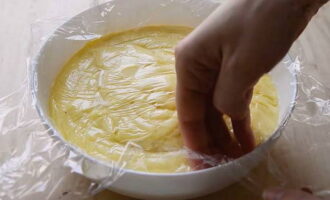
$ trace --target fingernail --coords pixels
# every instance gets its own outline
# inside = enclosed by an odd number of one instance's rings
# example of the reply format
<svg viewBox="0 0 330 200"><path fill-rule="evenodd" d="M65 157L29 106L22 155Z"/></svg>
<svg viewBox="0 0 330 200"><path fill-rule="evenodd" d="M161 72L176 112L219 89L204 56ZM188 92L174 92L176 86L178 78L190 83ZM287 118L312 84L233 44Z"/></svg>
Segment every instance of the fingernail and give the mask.
<svg viewBox="0 0 330 200"><path fill-rule="evenodd" d="M302 189L301 187L301 190L308 193L313 194L312 190L307 187L303 187Z"/></svg>
<svg viewBox="0 0 330 200"><path fill-rule="evenodd" d="M281 188L270 188L272 189L268 189L263 192L262 196L264 200L276 200L278 197L279 196L283 193L283 189Z"/></svg>

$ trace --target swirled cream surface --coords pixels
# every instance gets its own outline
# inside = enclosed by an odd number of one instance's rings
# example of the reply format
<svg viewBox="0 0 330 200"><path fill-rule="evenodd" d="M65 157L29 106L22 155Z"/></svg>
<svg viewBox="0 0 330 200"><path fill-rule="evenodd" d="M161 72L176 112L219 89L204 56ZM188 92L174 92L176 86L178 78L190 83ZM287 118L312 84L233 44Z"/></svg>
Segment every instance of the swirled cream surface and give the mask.
<svg viewBox="0 0 330 200"><path fill-rule="evenodd" d="M178 128L178 124L175 101L175 95L176 77L174 63L174 46L193 29L185 27L163 26L152 26L139 28L118 33L114 33L88 43L67 62L57 77L51 91L49 106L51 117L56 127L67 141L75 145L83 151L92 156L105 161L117 161L123 163L126 168L141 171L163 173L185 172L190 170L186 157L181 136ZM255 88L251 106L252 126L259 144L276 129L278 122L278 102L276 89L270 77L266 75L260 79Z"/></svg>

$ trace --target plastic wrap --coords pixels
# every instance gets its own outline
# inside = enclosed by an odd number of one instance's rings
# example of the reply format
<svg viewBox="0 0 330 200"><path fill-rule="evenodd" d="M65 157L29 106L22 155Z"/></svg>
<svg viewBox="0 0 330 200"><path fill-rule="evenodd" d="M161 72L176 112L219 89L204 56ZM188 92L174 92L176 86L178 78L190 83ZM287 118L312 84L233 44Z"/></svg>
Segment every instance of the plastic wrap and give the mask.
<svg viewBox="0 0 330 200"><path fill-rule="evenodd" d="M298 58L299 53L291 53L266 77L257 85L252 105L252 120L260 145L251 153L236 160L227 159L220 162L212 157L189 151L183 147L177 124L174 99L175 77L173 61L173 46L190 31L185 28L148 27L151 36L157 38L156 30L164 30L172 34L168 39L166 35L157 40L145 41L144 35L135 37L128 34L123 46L111 34L122 31L133 29L133 34L144 29L134 29L154 25L163 25L193 27L197 25L221 3L216 1L198 0L179 1L173 0L142 0L133 2L128 0L114 0L86 11L67 21L49 35L54 20L41 20L32 26L33 36L31 44L40 44L40 50L31 53L29 60L29 76L24 85L15 92L0 99L0 134L2 147L0 165L0 199L54 199L52 194L65 180L52 173L53 168L61 168L69 176L81 175L90 178L92 182L83 181L70 194L74 199L83 198L106 189L142 199L183 199L203 196L223 188L243 178L242 184L259 195L267 184L258 170L252 170L264 161L264 169L273 176L278 186L311 187L322 195L326 195L328 187L316 188L302 180L294 182L287 176L293 169L283 165L286 155L300 154L292 147L299 141L296 126L306 126L306 131L312 131L311 127L327 127L328 115L327 87L308 74L304 73ZM187 160L197 158L214 167L206 170L192 171ZM101 150L96 146L111 140L119 144ZM269 151L279 137L284 146L274 151ZM76 126L70 127L74 122L73 118L83 119L79 123L87 126L89 130ZM79 109L84 111L79 114L93 113L92 117L86 119L74 114ZM88 58L95 57L96 68L88 68L89 64ZM140 105L150 103L154 106L162 108L162 112ZM310 150L323 148L314 143L307 142ZM98 89L90 89L95 85L106 89L103 93ZM76 143L69 139L70 133L75 133ZM295 112L287 123L294 105L296 105ZM275 117L267 119L263 113L269 113ZM157 118L155 122L148 124L148 118ZM184 29L185 34L175 33L177 29ZM117 51L125 51L118 55L111 55ZM154 66L165 66L155 71ZM99 53L95 53L97 48L104 49ZM269 101L271 106L265 106L265 101ZM278 154L281 154L282 161L278 161ZM88 70L100 70L90 74ZM87 67L79 72L78 67ZM57 84L61 88L54 92ZM297 87L299 92L296 103ZM112 71L107 70L103 67L109 67ZM94 77L95 73L103 76ZM84 135L97 136L88 138ZM156 150L163 153L152 153ZM146 95L140 91L148 91ZM262 133L261 129L269 130ZM66 107L61 104L66 101ZM117 69L112 66L122 67Z"/></svg>

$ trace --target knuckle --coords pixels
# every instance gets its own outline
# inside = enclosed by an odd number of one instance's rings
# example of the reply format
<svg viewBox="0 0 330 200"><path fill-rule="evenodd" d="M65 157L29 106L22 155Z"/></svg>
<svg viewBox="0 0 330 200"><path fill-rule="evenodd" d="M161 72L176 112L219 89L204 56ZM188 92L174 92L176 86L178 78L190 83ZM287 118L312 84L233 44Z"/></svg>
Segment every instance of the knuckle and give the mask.
<svg viewBox="0 0 330 200"><path fill-rule="evenodd" d="M241 65L239 57L234 53L232 53L232 54L225 59L224 59L223 63L223 67L227 69L228 70L232 70L237 68L241 68Z"/></svg>
<svg viewBox="0 0 330 200"><path fill-rule="evenodd" d="M191 45L189 41L182 40L175 48L175 57L176 61L179 65L177 66L179 67L188 62L191 62L195 57L194 47Z"/></svg>
<svg viewBox="0 0 330 200"><path fill-rule="evenodd" d="M238 98L237 96L226 95L223 93L220 92L215 94L213 99L213 103L216 108L217 109L224 114L228 115L229 117L233 119L238 120L245 118L246 116L249 112L249 104L245 102L242 98Z"/></svg>
<svg viewBox="0 0 330 200"><path fill-rule="evenodd" d="M180 83L190 90L199 93L205 93L210 90L213 83L211 79L212 73L204 68L204 66L199 64L198 57L198 48L196 51L195 45L188 40L183 40L176 46L175 51L175 56L176 62L175 66L177 74L178 79L178 83Z"/></svg>

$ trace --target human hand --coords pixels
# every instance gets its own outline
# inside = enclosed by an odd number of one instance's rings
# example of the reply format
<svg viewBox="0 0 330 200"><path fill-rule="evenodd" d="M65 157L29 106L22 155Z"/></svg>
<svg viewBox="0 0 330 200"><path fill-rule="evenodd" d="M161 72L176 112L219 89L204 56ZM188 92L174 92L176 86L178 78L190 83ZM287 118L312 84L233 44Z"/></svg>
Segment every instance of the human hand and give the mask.
<svg viewBox="0 0 330 200"><path fill-rule="evenodd" d="M263 194L263 199L266 200L320 200L320 198L316 197L311 194L304 191L296 190L291 190L278 188L274 188L272 189L266 190Z"/></svg>
<svg viewBox="0 0 330 200"><path fill-rule="evenodd" d="M225 155L235 158L254 149L255 143L250 124L250 118L249 105L251 100L253 88L260 77L272 69L288 51L292 44L300 34L321 5L326 2L319 0L278 0L274 1L262 0L228 0L214 12L188 36L180 42L176 49L177 93L177 106L180 125L186 146L192 150L201 153L211 155ZM232 140L228 133L228 129L222 118L223 113L231 117L236 140Z"/></svg>

